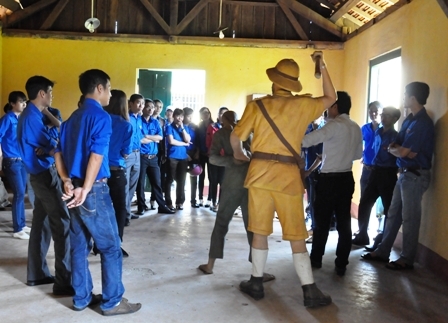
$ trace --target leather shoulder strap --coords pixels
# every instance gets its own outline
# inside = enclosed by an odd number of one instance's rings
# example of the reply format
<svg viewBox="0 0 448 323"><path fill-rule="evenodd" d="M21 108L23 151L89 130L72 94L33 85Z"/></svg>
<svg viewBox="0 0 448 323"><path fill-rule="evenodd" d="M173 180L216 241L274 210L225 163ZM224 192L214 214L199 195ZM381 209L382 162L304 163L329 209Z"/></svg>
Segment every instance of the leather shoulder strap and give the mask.
<svg viewBox="0 0 448 323"><path fill-rule="evenodd" d="M263 115L268 122L279 139L293 155L295 159L296 159L298 163L303 160L302 158L294 149L284 137L272 119L267 112L266 108L261 100L256 100L256 102L260 109L263 114Z"/></svg>

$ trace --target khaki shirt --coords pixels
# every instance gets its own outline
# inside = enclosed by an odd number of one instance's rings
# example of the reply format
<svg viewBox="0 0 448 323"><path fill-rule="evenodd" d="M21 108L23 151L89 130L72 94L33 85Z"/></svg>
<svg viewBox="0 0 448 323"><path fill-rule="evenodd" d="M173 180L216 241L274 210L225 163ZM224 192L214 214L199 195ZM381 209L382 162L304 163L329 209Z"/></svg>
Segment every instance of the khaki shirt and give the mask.
<svg viewBox="0 0 448 323"><path fill-rule="evenodd" d="M268 113L283 135L296 152L300 154L302 139L309 124L320 116L325 110L322 99L305 96L293 96L290 92L283 90L275 91L273 96L267 96L261 99ZM253 159L250 164L248 174L245 181L245 188L253 187L280 192L291 195L303 194L304 188L300 176L298 165L258 159ZM244 142L253 132L253 138L251 148L252 152L261 152L292 156L288 149L280 141L263 115L255 100L248 103L241 119L233 131Z"/></svg>

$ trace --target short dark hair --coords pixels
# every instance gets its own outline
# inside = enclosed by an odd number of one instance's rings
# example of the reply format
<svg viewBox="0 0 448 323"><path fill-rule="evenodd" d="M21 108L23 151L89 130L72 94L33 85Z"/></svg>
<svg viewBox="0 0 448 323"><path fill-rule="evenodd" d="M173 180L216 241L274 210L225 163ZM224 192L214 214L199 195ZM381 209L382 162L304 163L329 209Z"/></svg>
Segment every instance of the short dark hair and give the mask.
<svg viewBox="0 0 448 323"><path fill-rule="evenodd" d="M155 99L153 100L154 104L159 103L161 103L163 107L163 102L159 99Z"/></svg>
<svg viewBox="0 0 448 323"><path fill-rule="evenodd" d="M388 113L393 116L396 120L395 122L399 120L401 116L401 114L400 110L394 107L389 107L391 106L383 108L383 112L381 113Z"/></svg>
<svg viewBox="0 0 448 323"><path fill-rule="evenodd" d="M176 116L180 115L184 115L184 111L182 109L176 108L173 112L173 117Z"/></svg>
<svg viewBox="0 0 448 323"><path fill-rule="evenodd" d="M194 110L188 107L186 107L183 109L184 115L184 116L188 116L192 114L193 114Z"/></svg>
<svg viewBox="0 0 448 323"><path fill-rule="evenodd" d="M369 111L370 109L370 108L374 106L378 108L379 109L383 108L382 107L381 103L378 101L374 101L370 103L369 102L368 109Z"/></svg>
<svg viewBox="0 0 448 323"><path fill-rule="evenodd" d="M21 100L26 101L26 96L23 92L19 91L14 91L10 93L8 97L8 102L4 107L4 112L6 113L12 110L12 106L11 103L15 103L18 102L19 99L23 99Z"/></svg>
<svg viewBox="0 0 448 323"><path fill-rule="evenodd" d="M228 111L230 110L226 107L220 107L219 111L218 109L218 114L219 114L223 111L225 110Z"/></svg>
<svg viewBox="0 0 448 323"><path fill-rule="evenodd" d="M28 79L25 86L29 100L33 100L37 98L38 94L41 90L47 93L49 87L53 87L54 86L54 82L45 77L36 75L38 76L33 76Z"/></svg>
<svg viewBox="0 0 448 323"><path fill-rule="evenodd" d="M337 96L338 98L335 104L337 104L338 112L340 114L345 114L349 115L349 112L351 108L351 98L349 94L347 92L343 91L337 91Z"/></svg>
<svg viewBox="0 0 448 323"><path fill-rule="evenodd" d="M140 94L132 94L129 100L131 102L135 102L135 101L140 99L144 99L144 97Z"/></svg>
<svg viewBox="0 0 448 323"><path fill-rule="evenodd" d="M105 89L110 78L104 71L97 69L92 69L84 72L79 76L79 86L80 90L83 95L92 94L97 86L102 85Z"/></svg>
<svg viewBox="0 0 448 323"><path fill-rule="evenodd" d="M418 103L422 105L425 105L429 96L430 92L430 88L429 88L428 84L421 82L413 82L406 85L405 89L407 96L411 97L414 96Z"/></svg>
<svg viewBox="0 0 448 323"><path fill-rule="evenodd" d="M145 100L145 104L148 103L153 103L155 102L151 99L147 98Z"/></svg>
<svg viewBox="0 0 448 323"><path fill-rule="evenodd" d="M110 114L117 115L122 117L126 120L129 120L129 117L127 105L127 98L125 92L122 91L117 89L112 89L111 92L112 97L110 98L109 105L105 106L104 109L106 111Z"/></svg>

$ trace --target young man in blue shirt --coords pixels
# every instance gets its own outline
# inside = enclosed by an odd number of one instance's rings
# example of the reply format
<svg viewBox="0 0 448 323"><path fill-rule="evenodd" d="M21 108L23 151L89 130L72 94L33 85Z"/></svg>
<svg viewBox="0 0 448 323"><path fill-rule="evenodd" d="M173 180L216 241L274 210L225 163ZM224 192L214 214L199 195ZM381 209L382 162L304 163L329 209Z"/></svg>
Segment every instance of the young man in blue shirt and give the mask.
<svg viewBox="0 0 448 323"><path fill-rule="evenodd" d="M30 181L35 193L32 227L29 243L28 254L27 285L31 286L54 283L53 293L57 295L72 295L71 280L69 226L70 218L66 207L62 200L61 184L54 163L53 154L58 142L52 138L42 120L42 111L51 105L53 88L54 83L43 76L33 76L27 80L25 87L30 101L18 120L17 135L20 155L27 171L30 175ZM55 278L51 275L45 258L51 242L52 237L54 241L55 259Z"/></svg>
<svg viewBox="0 0 448 323"><path fill-rule="evenodd" d="M365 189L371 172L372 168L373 159L375 154L373 146L376 131L379 127L378 116L382 107L379 101L373 101L368 106L368 112L371 122L364 125L361 128L363 143L363 166L360 183L361 191L361 196Z"/></svg>
<svg viewBox="0 0 448 323"><path fill-rule="evenodd" d="M192 123L192 119L194 110L188 107L183 108L184 114L184 118L183 123L186 130L190 136L190 144L187 148L188 162L190 166L196 164L200 164L199 157L198 137L197 135L198 131L198 127ZM191 195L190 202L192 208L199 208L199 204L196 201L196 194L197 192L199 175L190 175L190 181Z"/></svg>
<svg viewBox="0 0 448 323"><path fill-rule="evenodd" d="M176 213L167 207L163 196L160 177L160 169L158 163L158 144L163 138L162 129L158 120L152 117L155 108L153 100L145 99L145 106L142 112L142 133L140 159L140 173L137 185L137 196L138 208L137 215L143 215L147 209L144 189L146 176L147 176L150 182L152 193L158 205L158 213L171 214Z"/></svg>
<svg viewBox="0 0 448 323"><path fill-rule="evenodd" d="M381 126L376 130L373 145L374 151L374 155L371 172L365 188L362 193L358 210L358 222L359 232L351 242L355 245L368 245L370 241L367 231L370 217L371 210L379 196L384 207L384 212L387 218L388 211L392 198L393 192L397 178L397 169L395 156L387 152L388 146L395 141L398 134L396 130L392 127L398 121L401 115L400 110L392 107L387 107L383 109L381 116ZM377 245L380 241L381 235L374 240Z"/></svg>
<svg viewBox="0 0 448 323"><path fill-rule="evenodd" d="M417 252L421 215L421 204L423 195L429 186L431 166L435 140L434 125L426 110L425 106L429 93L429 87L426 83L418 82L412 82L405 87L404 102L404 108L410 112L403 123L396 140L388 146L387 151L397 157L397 164L400 174L395 187L390 207L387 216L387 220L382 241L375 251L362 255L363 259L388 261L393 244L400 228L402 225L403 237L402 249L399 260L389 262L386 267L393 270L399 270L412 269Z"/></svg>
<svg viewBox="0 0 448 323"><path fill-rule="evenodd" d="M142 126L141 113L145 103L142 95L138 94L132 94L129 100L129 116L133 131L133 135L131 143L131 154L126 157L126 167L127 185L126 189L127 195L126 205L127 209L127 217L126 224L129 225L129 219L138 219L140 216L131 214L131 202L137 187L137 184L140 173L140 153L142 134Z"/></svg>
<svg viewBox="0 0 448 323"><path fill-rule="evenodd" d="M101 302L102 315L107 316L132 313L138 311L141 307L140 303L133 304L123 297L124 289L122 282L122 255L115 214L109 192L107 180L110 176L108 161L109 143L112 131L111 119L108 113L103 110L103 106L107 106L111 97L109 76L101 70L88 70L79 76L79 87L85 98L83 105L71 115L61 128L61 140L55 156L57 168L63 182L65 192L63 199L67 201L67 205L70 210L71 220L70 230L72 265L72 280L75 293L73 300L73 308L77 311L83 310L90 305ZM94 295L92 291L93 287L92 280L88 266L87 257L92 247L92 238L101 255L102 281L102 295Z"/></svg>

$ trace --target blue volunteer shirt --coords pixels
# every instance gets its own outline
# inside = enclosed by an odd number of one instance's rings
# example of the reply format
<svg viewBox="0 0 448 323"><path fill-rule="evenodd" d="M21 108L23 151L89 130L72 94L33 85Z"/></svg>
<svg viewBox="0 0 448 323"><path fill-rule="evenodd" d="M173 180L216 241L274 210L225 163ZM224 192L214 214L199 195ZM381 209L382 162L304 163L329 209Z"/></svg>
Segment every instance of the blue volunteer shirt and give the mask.
<svg viewBox="0 0 448 323"><path fill-rule="evenodd" d="M0 120L0 143L4 158L19 158L20 156L17 139L17 133L18 117L14 112L10 111L4 115Z"/></svg>
<svg viewBox="0 0 448 323"><path fill-rule="evenodd" d="M102 155L103 159L96 180L110 177L110 173L108 159L109 143L112 131L111 123L111 119L108 113L104 111L101 105L96 101L90 98L86 98L82 107L74 111L69 119L61 125L60 140L58 150L62 153L69 177L76 178L85 179L87 167L91 153Z"/></svg>
<svg viewBox="0 0 448 323"><path fill-rule="evenodd" d="M140 115L135 115L131 112L129 115L131 126L132 124L133 134L131 144L131 151L139 150L141 149L142 129L142 119Z"/></svg>
<svg viewBox="0 0 448 323"><path fill-rule="evenodd" d="M180 159L187 159L187 147L185 146L178 146L170 145L167 139L167 157L169 158ZM166 136L172 135L174 139L183 142L182 132L180 129L173 125L170 124L166 126Z"/></svg>
<svg viewBox="0 0 448 323"><path fill-rule="evenodd" d="M373 160L373 166L383 167L396 168L396 164L397 158L393 155L388 152L387 149L390 144L396 141L396 138L398 134L396 130L392 128L385 132L383 127L379 127L375 132L374 145L375 156Z"/></svg>
<svg viewBox="0 0 448 323"><path fill-rule="evenodd" d="M142 135L143 137L147 135L158 135L163 137L163 134L162 129L158 120L152 117L151 117L147 120L144 118L142 118ZM156 142L152 142L145 144L141 144L141 153L143 154L156 155L158 152L158 143Z"/></svg>
<svg viewBox="0 0 448 323"><path fill-rule="evenodd" d="M193 124L190 124L184 127L188 134L189 134L191 138L190 142L192 143L187 147L187 151L192 151L196 150L198 142L197 144L196 128L197 129Z"/></svg>
<svg viewBox="0 0 448 323"><path fill-rule="evenodd" d="M372 123L368 123L361 127L363 141L364 145L363 156L363 163L366 165L373 165L373 160L375 155L374 146L375 132L372 127Z"/></svg>
<svg viewBox="0 0 448 323"><path fill-rule="evenodd" d="M42 120L42 112L31 102L30 101L18 120L17 133L18 144L20 156L25 164L26 171L31 174L38 174L50 168L54 163L54 158L48 154L57 146L57 141L52 138ZM36 155L36 149L38 148L42 149L45 153L42 155Z"/></svg>
<svg viewBox="0 0 448 323"><path fill-rule="evenodd" d="M405 148L410 148L412 152L417 153L416 157L411 159L407 157L397 159L397 163L398 167L406 167L415 168L430 169L431 167L432 156L434 151L435 136L434 131L434 125L425 108L423 108L414 116L411 114L405 119L399 132L397 138L396 143Z"/></svg>
<svg viewBox="0 0 448 323"><path fill-rule="evenodd" d="M109 152L108 156L109 158L109 166L120 167L126 168L126 164L125 160L124 155L129 155L131 152L131 142L133 133L132 126L129 121L118 115L111 114L112 130L112 134L110 139Z"/></svg>

